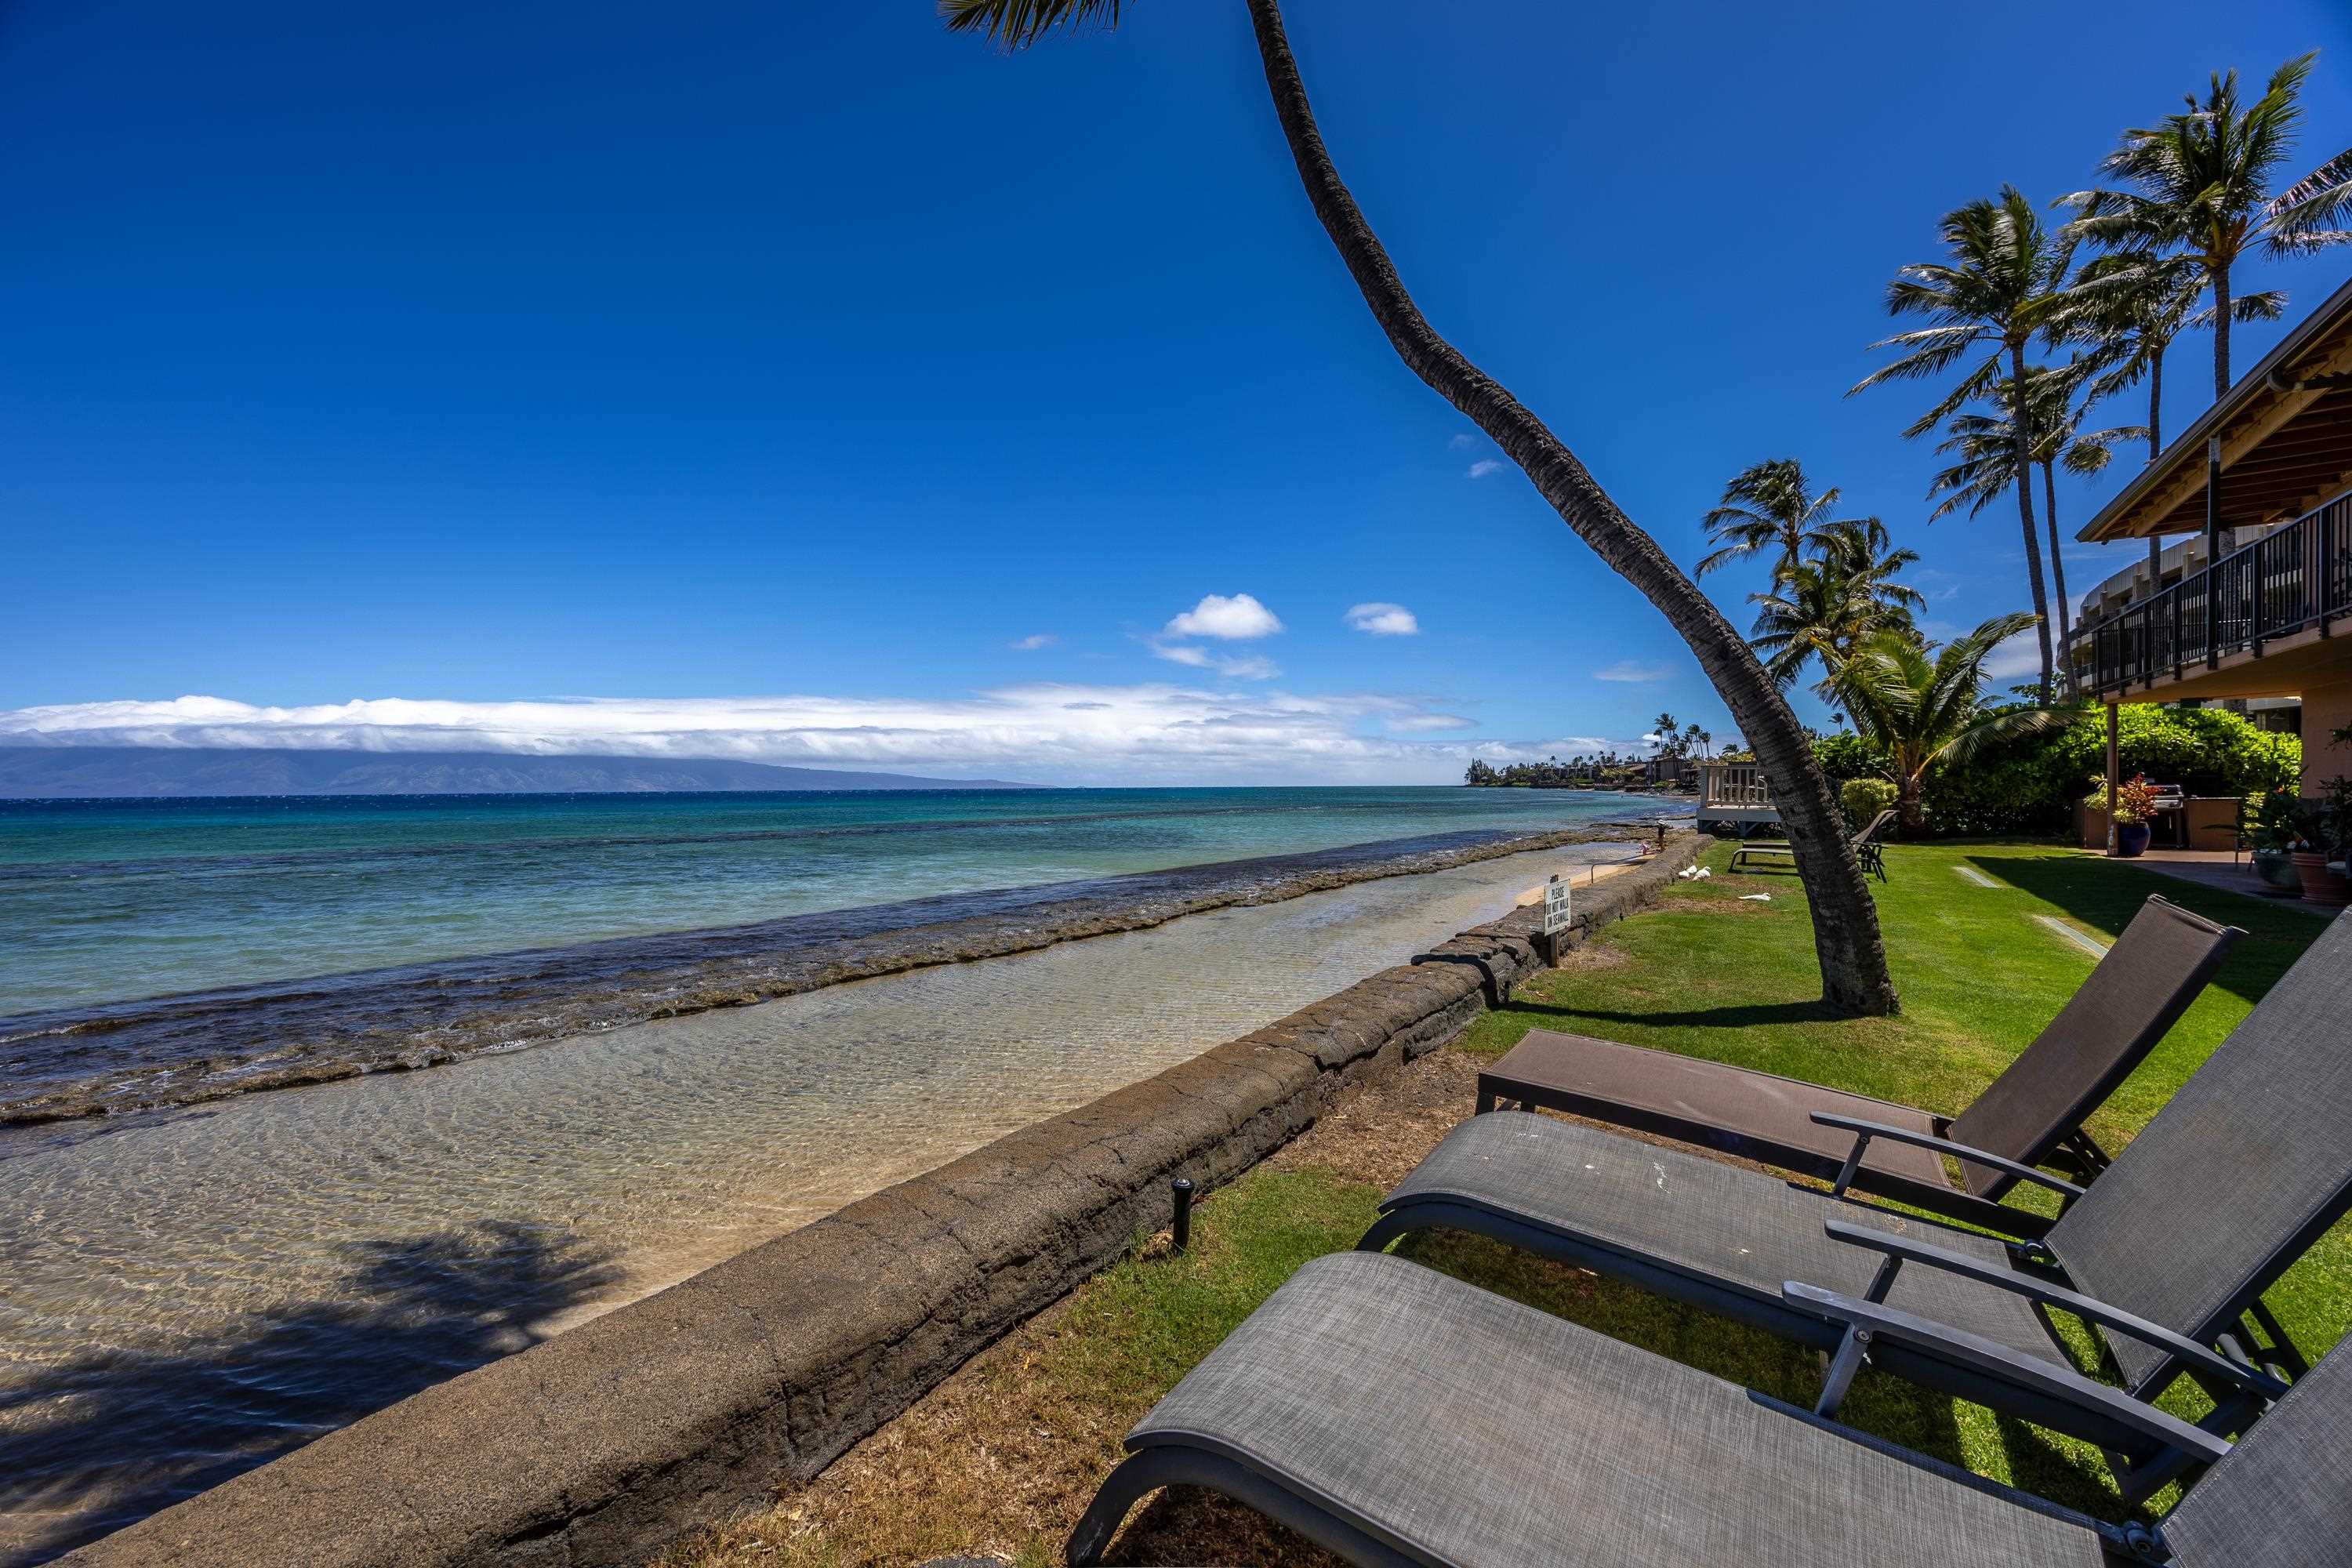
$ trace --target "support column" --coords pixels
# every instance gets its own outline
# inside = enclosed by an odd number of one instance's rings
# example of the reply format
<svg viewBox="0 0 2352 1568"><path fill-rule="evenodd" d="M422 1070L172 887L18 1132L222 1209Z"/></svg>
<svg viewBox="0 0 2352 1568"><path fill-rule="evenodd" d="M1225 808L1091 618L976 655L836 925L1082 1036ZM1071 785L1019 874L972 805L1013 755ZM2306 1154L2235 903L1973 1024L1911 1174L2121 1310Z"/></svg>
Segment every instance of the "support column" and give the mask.
<svg viewBox="0 0 2352 1568"><path fill-rule="evenodd" d="M2116 818L2119 782L2119 721L2118 703L2111 699L2105 704L2106 733L2105 762L2105 795L2107 813L2106 853L2111 858L2117 855L2118 838Z"/></svg>
<svg viewBox="0 0 2352 1568"><path fill-rule="evenodd" d="M2209 438L2207 453L2207 524L2206 658L2209 668L2218 665L2221 614L2219 563L2223 553L2221 517L2221 441L2218 435Z"/></svg>

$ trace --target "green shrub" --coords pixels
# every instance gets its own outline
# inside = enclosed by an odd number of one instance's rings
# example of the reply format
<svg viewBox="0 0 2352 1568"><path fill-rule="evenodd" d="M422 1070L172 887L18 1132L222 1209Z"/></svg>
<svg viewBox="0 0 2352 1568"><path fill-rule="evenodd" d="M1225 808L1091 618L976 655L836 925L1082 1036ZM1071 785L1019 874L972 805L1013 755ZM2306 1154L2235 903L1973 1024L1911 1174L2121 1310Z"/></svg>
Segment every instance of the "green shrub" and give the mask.
<svg viewBox="0 0 2352 1568"><path fill-rule="evenodd" d="M1931 834L1937 836L2056 836L2066 831L2084 778L2105 775L2105 712L2095 710L2060 731L2018 741L1982 753L1962 765L1938 764L1924 780L1923 804ZM2122 773L2182 784L2192 795L2257 795L2299 784L2302 751L2296 736L2266 731L2228 710L2140 704L2119 709L2118 740ZM1871 742L1843 731L1816 739L1815 753L1832 780L1857 780L1882 777L1887 759Z"/></svg>
<svg viewBox="0 0 2352 1568"><path fill-rule="evenodd" d="M1816 737L1813 750L1825 773L1832 779L1884 778L1888 763L1887 754L1876 745L1848 731Z"/></svg>
<svg viewBox="0 0 2352 1568"><path fill-rule="evenodd" d="M2054 835L2064 832L2085 778L2105 776L2105 716L2095 710L2054 734L2027 739L1980 755L1963 765L1940 765L1925 781L1923 804L1933 833L1946 837L2008 834ZM2118 737L2121 773L2182 784L2190 795L2240 796L2294 786L2299 775L2302 748L2294 736L2262 731L2239 715L2218 710L2127 705L2119 710Z"/></svg>
<svg viewBox="0 0 2352 1568"><path fill-rule="evenodd" d="M1840 791L1840 802L1851 831L1857 831L1895 805L1898 793L1895 784L1882 778L1856 777L1844 781Z"/></svg>

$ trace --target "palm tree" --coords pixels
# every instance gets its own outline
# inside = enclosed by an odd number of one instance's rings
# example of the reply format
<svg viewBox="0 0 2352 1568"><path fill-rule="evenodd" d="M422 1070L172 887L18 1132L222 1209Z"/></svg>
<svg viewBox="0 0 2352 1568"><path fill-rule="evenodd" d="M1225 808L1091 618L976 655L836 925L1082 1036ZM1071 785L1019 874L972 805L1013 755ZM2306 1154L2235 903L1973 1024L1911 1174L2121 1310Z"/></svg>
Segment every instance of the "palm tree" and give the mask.
<svg viewBox="0 0 2352 1568"><path fill-rule="evenodd" d="M1835 795L1778 686L1711 601L1605 493L1573 453L1536 416L1438 334L1417 308L1340 176L1319 133L1276 0L1244 0L1275 110L1308 202L1384 333L1408 368L1492 438L1593 552L1650 600L1683 637L1759 756L1808 894L1825 1003L1840 1012L1881 1016L1899 1010L1871 896L1842 829ZM1057 29L1117 25L1121 0L939 0L946 26L1019 49Z"/></svg>
<svg viewBox="0 0 2352 1568"><path fill-rule="evenodd" d="M2203 268L2193 258L2143 244L2095 258L2081 270L2086 293L2072 336L2087 345L2101 372L2089 384L2085 404L2113 396L2145 377L2147 384L2147 417L2144 429L2150 462L2162 453L2161 400L2164 357L2176 335L2193 321L2194 307L2204 285ZM2151 533L2147 545L2151 592L2161 577L2162 536Z"/></svg>
<svg viewBox="0 0 2352 1568"><path fill-rule="evenodd" d="M2087 396L2093 403L2113 396L2145 378L2148 384L2148 411L2145 430L2149 461L2160 455L2163 357L2179 331L2200 322L2194 307L2204 285L2201 263L2188 256L2136 247L2096 258L2080 270L2081 307L2074 315L2070 337L2088 347L2095 374L2089 380Z"/></svg>
<svg viewBox="0 0 2352 1568"><path fill-rule="evenodd" d="M1864 641L1883 633L1912 634L1912 613L1925 604L1918 593L1892 580L1918 558L1915 551L1892 549L1885 526L1875 518L1839 525L1817 556L1777 575L1772 591L1749 596L1759 610L1749 638L1775 679L1792 683L1810 661L1819 661L1825 678L1817 689L1827 698L1833 677Z"/></svg>
<svg viewBox="0 0 2352 1568"><path fill-rule="evenodd" d="M2101 171L2132 188L2077 193L2066 200L2084 212L2072 229L2105 243L2180 250L2200 267L2214 334L2214 387L2217 399L2230 390L2230 330L2234 321L2273 319L2284 310L2284 296L2275 290L2234 298L2231 268L2255 247L2273 256L2300 254L2352 239L2338 225L2352 216L2352 149L2346 149L2274 195L2273 184L2294 148L2304 114L2298 98L2315 58L2315 50L2288 61L2273 73L2261 98L2242 107L2235 69L2211 76L2204 100L2189 95L2185 112L2169 115L2156 126L2126 131L2116 150L2101 161Z"/></svg>
<svg viewBox="0 0 2352 1568"><path fill-rule="evenodd" d="M1769 551L1778 552L1775 571L1793 565L1819 542L1842 493L1834 487L1812 496L1800 462L1792 458L1760 461L1742 470L1725 486L1720 504L1701 518L1711 542L1719 546L1698 562L1695 574L1701 577L1733 562Z"/></svg>
<svg viewBox="0 0 2352 1568"><path fill-rule="evenodd" d="M2032 617L2014 614L1994 618L1938 649L1900 633L1880 633L1866 641L1832 679L1835 691L1861 734L1879 746L1889 758L1888 772L1897 789L1898 819L1906 835L1916 834L1927 826L1922 802L1925 773L1939 761L1960 763L1992 742L2063 727L2073 712L2040 707L1989 712L1982 705L1983 664L1996 646L2026 628Z"/></svg>
<svg viewBox="0 0 2352 1568"><path fill-rule="evenodd" d="M1654 721L1653 731L1659 755L1665 755L1673 749L1678 733L1678 721L1671 712L1662 711Z"/></svg>
<svg viewBox="0 0 2352 1568"><path fill-rule="evenodd" d="M2061 639L2071 637L2071 600L2065 584L2054 480L2054 469L2063 464L2070 473L2086 477L2105 470L2117 444L2142 437L2142 427L2126 426L2085 432L2080 429L2091 404L2075 404L2073 393L2086 383L2095 363L2080 360L2066 367L2029 367L2027 397L2033 433L2032 458L2042 473L2044 517L2050 538L2052 575L2058 604ZM1965 505L1973 518L2011 487L2016 476L2017 442L2011 422L2004 412L1954 414L1946 424L1947 438L1935 448L1958 459L1933 477L1927 498L1946 497L1929 516L1930 522ZM2013 393L2005 381L1996 385L1989 403L1997 411L2013 405Z"/></svg>
<svg viewBox="0 0 2352 1568"><path fill-rule="evenodd" d="M2047 702L2054 669L2048 609L2031 492L2031 416L2023 401L2027 382L2024 352L2035 335L2053 336L2066 329L2076 300L2067 279L2072 247L2046 230L2033 206L2015 187L2004 186L1998 199L1975 201L1945 216L1940 226L1948 260L1907 265L1887 287L1888 313L1926 315L1932 325L1890 337L1873 346L1899 349L1901 357L1850 389L1855 393L1885 381L1938 376L1979 350L1988 350L1944 398L1904 432L1911 437L1927 432L1969 400L1994 393L2005 367L2011 379L2011 414L2016 447L2014 479L2033 608L2040 639L2042 691Z"/></svg>

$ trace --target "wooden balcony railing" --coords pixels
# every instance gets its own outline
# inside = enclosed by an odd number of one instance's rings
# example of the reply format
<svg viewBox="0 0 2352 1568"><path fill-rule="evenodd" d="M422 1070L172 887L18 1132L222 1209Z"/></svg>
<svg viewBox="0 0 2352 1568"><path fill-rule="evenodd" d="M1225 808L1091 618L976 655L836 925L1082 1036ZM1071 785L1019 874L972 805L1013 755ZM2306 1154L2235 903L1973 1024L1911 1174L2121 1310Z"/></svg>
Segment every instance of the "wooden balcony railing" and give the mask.
<svg viewBox="0 0 2352 1568"><path fill-rule="evenodd" d="M2077 626L2067 651L2071 665L2085 689L2103 693L2182 677L2192 667L2215 665L2223 657L2250 649L2259 656L2267 641L2352 617L2352 494L2346 494L2104 621Z"/></svg>

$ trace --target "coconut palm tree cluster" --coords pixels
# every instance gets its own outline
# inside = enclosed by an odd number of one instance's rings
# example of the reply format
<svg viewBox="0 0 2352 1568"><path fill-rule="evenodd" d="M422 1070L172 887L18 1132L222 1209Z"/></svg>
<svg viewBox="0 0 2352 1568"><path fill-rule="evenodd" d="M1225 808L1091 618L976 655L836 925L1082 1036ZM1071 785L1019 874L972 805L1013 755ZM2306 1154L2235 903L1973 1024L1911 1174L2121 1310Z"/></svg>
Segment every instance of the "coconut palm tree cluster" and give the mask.
<svg viewBox="0 0 2352 1568"><path fill-rule="evenodd" d="M1701 520L1715 548L1697 566L1701 575L1737 560L1769 556L1772 586L1748 596L1758 611L1750 639L1770 674L1786 684L1813 670L1815 692L1886 754L1903 832L1922 832L1925 774L1937 763L1961 761L1988 743L2057 727L2065 715L2046 704L1995 706L1985 700L1983 667L1996 646L2035 624L2030 613L1999 616L1939 647L1925 639L1914 616L1925 605L1919 593L1895 580L1918 556L1894 545L1880 518L1838 518L1839 489L1812 490L1798 460L1780 458L1753 465L1728 481L1721 503ZM1983 470L1938 486L1958 490L1945 510L1979 493L1997 499L2009 488L2013 452L1995 433L1976 458ZM2070 441L2062 435L2050 460L2063 461ZM1662 713L1658 732L1673 735L1675 720Z"/></svg>
<svg viewBox="0 0 2352 1568"><path fill-rule="evenodd" d="M2057 680L2050 606L2054 588L2059 635L2070 633L2054 472L2097 473L2123 443L2145 439L2150 459L2159 451L2165 353L2184 330L2211 331L2215 397L2229 390L2231 324L2277 318L2285 305L2280 290L2238 291L2236 269L2242 259L2301 254L2352 239L2352 148L2337 153L2295 177L2304 89L2316 57L2310 53L2283 64L2249 101L2234 70L2211 76L2205 92L2152 126L2127 130L2097 167L2108 184L2063 195L2046 210L2012 186L1949 212L1940 222L1941 256L1903 267L1885 290L1888 312L1927 322L1874 343L1896 357L1851 389L1855 393L1890 381L1944 381L1943 394L1904 431L1907 437L1941 434L1937 451L1952 459L1933 479L1934 518L1964 507L1972 517L2006 494L2014 494L2040 653L2040 700L2050 702ZM2145 382L2148 396L2146 423L2085 429L2090 407ZM2035 513L2036 474L2051 553L2046 584Z"/></svg>
<svg viewBox="0 0 2352 1568"><path fill-rule="evenodd" d="M1910 630L1922 596L1895 579L1918 559L1916 552L1895 547L1881 519L1837 517L1841 492L1835 486L1815 493L1799 460L1777 458L1752 465L1727 482L1720 503L1701 520L1715 548L1696 567L1701 576L1738 561L1769 556L1772 573L1770 589L1748 596L1759 611L1749 637L1769 674L1786 686L1810 667L1819 667L1824 696L1831 679L1863 639L1882 631ZM1662 715L1661 730L1671 730L1671 721Z"/></svg>
<svg viewBox="0 0 2352 1568"><path fill-rule="evenodd" d="M1598 752L1575 754L1564 759L1554 755L1540 763L1517 763L1499 769L1481 759L1474 759L1466 770L1465 783L1474 786L1608 789L1621 788L1640 783L1643 775L1643 759L1610 750Z"/></svg>

